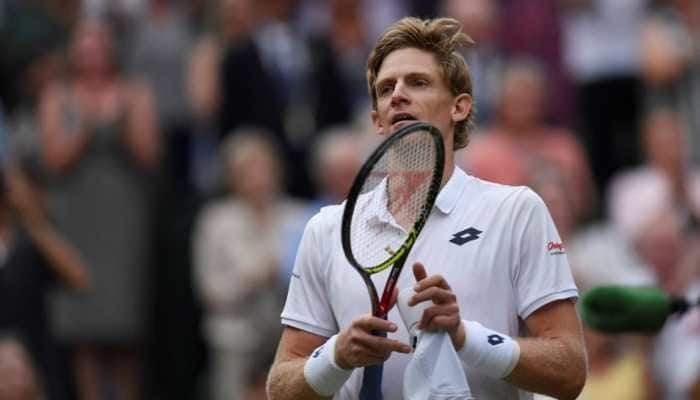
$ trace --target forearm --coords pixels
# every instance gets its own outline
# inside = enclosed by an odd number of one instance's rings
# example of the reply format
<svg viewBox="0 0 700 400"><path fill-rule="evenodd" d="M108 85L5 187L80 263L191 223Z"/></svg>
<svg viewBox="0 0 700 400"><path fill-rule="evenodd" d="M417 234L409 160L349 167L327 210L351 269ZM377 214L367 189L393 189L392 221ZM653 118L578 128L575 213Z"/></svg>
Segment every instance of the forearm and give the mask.
<svg viewBox="0 0 700 400"><path fill-rule="evenodd" d="M270 372L267 385L267 393L270 400L315 400L324 398L315 393L305 380L304 373L304 369L306 358L298 358L292 360L275 363Z"/></svg>
<svg viewBox="0 0 700 400"><path fill-rule="evenodd" d="M132 104L129 116L128 126L125 137L126 145L135 160L144 168L150 169L156 167L159 160L160 143L156 119L155 106L149 91L144 88L135 88L133 93Z"/></svg>
<svg viewBox="0 0 700 400"><path fill-rule="evenodd" d="M136 127L134 131L130 131L126 136L126 144L135 160L144 168L149 169L156 167L159 159L159 144L154 130L150 127Z"/></svg>
<svg viewBox="0 0 700 400"><path fill-rule="evenodd" d="M36 245L48 262L48 264L61 279L73 289L84 290L88 288L89 284L86 274L86 268L82 259L76 251L56 233L50 225L37 223L27 224L27 231L34 241Z"/></svg>
<svg viewBox="0 0 700 400"><path fill-rule="evenodd" d="M517 338L520 349L520 358L514 369L506 379L509 383L529 391L545 394L560 399L575 399L581 391L586 378L586 359L584 347L577 336L569 337L537 338Z"/></svg>
<svg viewBox="0 0 700 400"><path fill-rule="evenodd" d="M90 141L92 136L87 127L82 127L73 137L67 139L63 137L55 137L49 140L47 144L47 150L45 154L45 159L47 164L54 172L63 173L72 167L82 156ZM67 133L63 133L55 136L73 136Z"/></svg>

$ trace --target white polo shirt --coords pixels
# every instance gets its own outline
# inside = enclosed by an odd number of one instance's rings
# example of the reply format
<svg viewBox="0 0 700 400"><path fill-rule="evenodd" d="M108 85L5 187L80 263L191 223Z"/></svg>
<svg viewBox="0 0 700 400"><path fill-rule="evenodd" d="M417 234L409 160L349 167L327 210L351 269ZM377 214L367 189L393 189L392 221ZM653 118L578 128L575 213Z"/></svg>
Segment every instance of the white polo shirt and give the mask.
<svg viewBox="0 0 700 400"><path fill-rule="evenodd" d="M527 335L522 321L540 307L550 302L578 296L561 240L543 201L531 189L490 183L468 175L456 167L454 173L439 194L433 212L411 251L397 286L402 289L416 283L410 267L416 261L423 262L429 275L442 274L457 296L462 319L475 320L487 327L514 337ZM340 232L343 204L324 208L308 222L299 248L287 299L281 318L283 324L329 338L357 317L371 312L370 301L361 277L346 260L341 245ZM532 399L531 395L501 380L490 378L472 369L467 371L467 380L476 399ZM401 400L403 371L411 355L394 353L385 364L382 385L385 400ZM358 368L333 399L357 399L362 381L362 368ZM388 316L400 329L389 337L408 343L408 335L395 307ZM389 274L388 269L372 277L380 294Z"/></svg>

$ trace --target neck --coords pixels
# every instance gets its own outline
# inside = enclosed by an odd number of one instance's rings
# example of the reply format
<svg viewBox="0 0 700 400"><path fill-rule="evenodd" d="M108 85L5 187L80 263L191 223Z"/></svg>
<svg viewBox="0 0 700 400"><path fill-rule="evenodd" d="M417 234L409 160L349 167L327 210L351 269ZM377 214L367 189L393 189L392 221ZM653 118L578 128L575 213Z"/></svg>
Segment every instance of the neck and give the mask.
<svg viewBox="0 0 700 400"><path fill-rule="evenodd" d="M440 187L442 189L446 184L449 180L453 173L455 168L455 165L453 161L453 155L446 155L444 171L443 170L443 175Z"/></svg>

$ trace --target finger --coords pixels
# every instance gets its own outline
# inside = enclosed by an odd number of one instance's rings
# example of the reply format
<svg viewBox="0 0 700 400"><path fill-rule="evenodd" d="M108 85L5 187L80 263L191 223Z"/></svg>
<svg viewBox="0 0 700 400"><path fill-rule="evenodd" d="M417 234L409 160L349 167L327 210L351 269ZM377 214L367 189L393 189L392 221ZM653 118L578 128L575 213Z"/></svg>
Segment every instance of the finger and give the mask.
<svg viewBox="0 0 700 400"><path fill-rule="evenodd" d="M419 329L425 329L436 328L447 317L446 325L444 326L451 328L451 324L457 323L455 322L459 320L459 307L455 302L450 304L433 306L424 310L419 323Z"/></svg>
<svg viewBox="0 0 700 400"><path fill-rule="evenodd" d="M460 321L458 316L452 315L438 315L431 319L422 329L429 331L453 331L458 328Z"/></svg>
<svg viewBox="0 0 700 400"><path fill-rule="evenodd" d="M352 323L352 327L360 329L366 332L378 331L389 332L395 332L398 328L396 324L390 321L386 320L382 318L376 317L369 315L368 315L355 319Z"/></svg>
<svg viewBox="0 0 700 400"><path fill-rule="evenodd" d="M433 275L422 280L415 285L415 291L420 291L430 287L436 286L445 289L449 290L451 289L449 285L442 275Z"/></svg>
<svg viewBox="0 0 700 400"><path fill-rule="evenodd" d="M456 296L452 291L437 287L433 286L434 287L429 287L421 291L414 294L408 302L409 306L413 306L421 302L430 300L435 304L439 304L456 303Z"/></svg>
<svg viewBox="0 0 700 400"><path fill-rule="evenodd" d="M424 266L421 262L417 262L413 264L413 271L416 282L420 282L421 281L427 277L427 273Z"/></svg>
<svg viewBox="0 0 700 400"><path fill-rule="evenodd" d="M359 367L381 363L387 359L390 354L379 353L359 343L350 343L347 349L348 356L347 357L347 364L353 367Z"/></svg>
<svg viewBox="0 0 700 400"><path fill-rule="evenodd" d="M362 334L354 338L356 343L366 348L370 354L382 357L385 359L393 352L410 353L411 349L409 345L400 341L380 336L375 336L370 334L366 335Z"/></svg>

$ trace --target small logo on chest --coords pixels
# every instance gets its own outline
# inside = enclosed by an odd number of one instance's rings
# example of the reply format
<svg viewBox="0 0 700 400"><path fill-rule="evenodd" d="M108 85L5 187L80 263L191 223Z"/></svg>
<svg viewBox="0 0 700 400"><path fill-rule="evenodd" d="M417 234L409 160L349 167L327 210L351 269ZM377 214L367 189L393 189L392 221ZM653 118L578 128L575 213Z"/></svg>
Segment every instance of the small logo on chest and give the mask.
<svg viewBox="0 0 700 400"><path fill-rule="evenodd" d="M468 242L478 239L483 232L483 231L477 229L473 227L468 228L463 230L452 235L452 239L449 240L450 242L455 244L461 246Z"/></svg>

